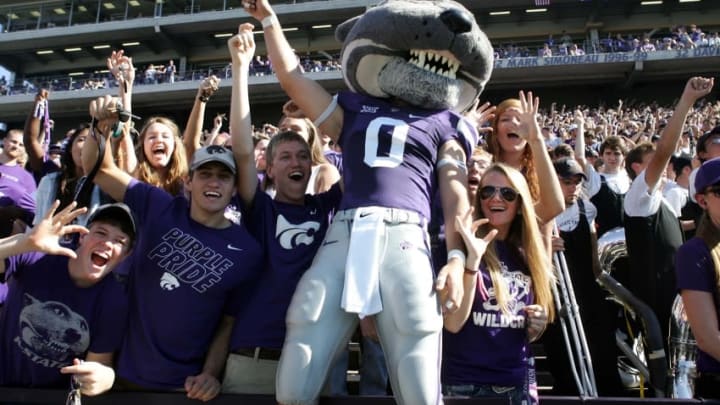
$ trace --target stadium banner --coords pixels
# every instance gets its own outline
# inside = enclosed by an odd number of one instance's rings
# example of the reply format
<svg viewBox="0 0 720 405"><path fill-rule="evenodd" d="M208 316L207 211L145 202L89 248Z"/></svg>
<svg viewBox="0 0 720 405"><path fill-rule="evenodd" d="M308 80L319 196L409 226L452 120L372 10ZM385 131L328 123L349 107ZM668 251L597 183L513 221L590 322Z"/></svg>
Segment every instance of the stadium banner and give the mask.
<svg viewBox="0 0 720 405"><path fill-rule="evenodd" d="M688 59L720 56L720 47L703 47L705 48L685 49L648 52L624 52L612 53L590 54L574 56L568 55L545 57L523 57L499 59L495 59L494 68L519 68L543 66L568 65L594 64L603 63L615 63L677 59Z"/></svg>

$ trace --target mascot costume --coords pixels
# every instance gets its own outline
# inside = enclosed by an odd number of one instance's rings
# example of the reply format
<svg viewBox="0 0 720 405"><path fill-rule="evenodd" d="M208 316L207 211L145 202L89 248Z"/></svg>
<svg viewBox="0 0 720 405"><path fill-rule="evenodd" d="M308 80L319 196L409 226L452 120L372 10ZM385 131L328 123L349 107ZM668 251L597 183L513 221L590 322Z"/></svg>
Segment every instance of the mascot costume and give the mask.
<svg viewBox="0 0 720 405"><path fill-rule="evenodd" d="M332 96L318 84L304 75L275 15L267 0L244 0L244 9L262 23L266 47L281 86L308 117L314 120L322 132L338 143L343 150L344 194L340 208L313 263L299 283L287 314L288 330L277 374L277 400L283 404L316 404L334 356L344 348L360 317L374 315L396 401L402 405L442 404L439 373L442 320L442 310L455 310L462 297L463 243L454 226L456 216L467 212L469 205L466 192L466 161L477 141L477 130L458 113L472 107L490 76L493 65L493 48L469 11L453 0L387 0L337 27L336 36L342 43L342 71L349 90ZM436 192L440 192L447 235L448 263L434 278L427 235L431 203Z"/></svg>

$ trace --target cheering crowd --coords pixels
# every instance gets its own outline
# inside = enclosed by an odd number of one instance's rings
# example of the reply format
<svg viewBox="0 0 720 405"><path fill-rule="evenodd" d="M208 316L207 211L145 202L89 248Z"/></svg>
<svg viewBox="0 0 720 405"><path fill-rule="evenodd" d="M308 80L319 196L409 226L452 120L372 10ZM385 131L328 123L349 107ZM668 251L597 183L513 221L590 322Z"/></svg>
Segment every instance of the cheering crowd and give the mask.
<svg viewBox="0 0 720 405"><path fill-rule="evenodd" d="M343 366L332 366L358 324L364 340L384 352L380 385L388 379L399 402L428 403L439 396L430 370L440 365L442 395L503 396L518 404L537 402L530 343L541 340L554 364L555 394L577 393L562 359L567 355L554 322L552 252L565 252L587 333L601 396L625 394L617 373L615 335L617 313L593 278L598 269L595 245L599 236L616 227L624 227L630 262L624 281L633 293L654 308L665 335L675 294L681 293L699 347L697 395L718 398L714 377L720 373L720 344L715 304L720 243L720 136L720 103L704 98L713 91L713 78L691 77L673 107L642 103L568 107L540 101L532 92L519 91L517 99L478 103L462 116L448 111L433 117L448 131L412 139L417 145L403 157L417 167L429 164L419 150L435 152L434 178L414 179L429 191L422 199L406 191L411 185L388 176L377 181L391 193L376 195L363 188L365 166L393 168L399 164L395 149L344 135L381 124L350 119L349 111L362 108L387 114L383 125L406 128L391 106L342 93L335 99L291 68L297 61L268 5L261 1L247 11L264 25L267 46L279 79L291 98L276 125L253 126L247 85L256 50L250 23L228 41L232 86L228 132L222 132L225 117L219 114L205 132L205 109L219 85L212 75L200 84L184 130L165 116L133 117L132 97L136 71L130 57L120 50L108 57L108 69L118 84L118 94L91 101L89 123L81 123L62 140L60 159L51 159L47 89L38 91L24 128L8 131L0 154L2 293L0 316L0 386L67 388L92 396L111 390L181 391L204 402L224 393L276 394L281 402L314 400L335 372L344 375ZM410 344L422 348L422 356L406 351ZM372 270L380 261L393 271ZM386 289L373 289L378 276ZM334 100L337 110L322 111Z"/></svg>

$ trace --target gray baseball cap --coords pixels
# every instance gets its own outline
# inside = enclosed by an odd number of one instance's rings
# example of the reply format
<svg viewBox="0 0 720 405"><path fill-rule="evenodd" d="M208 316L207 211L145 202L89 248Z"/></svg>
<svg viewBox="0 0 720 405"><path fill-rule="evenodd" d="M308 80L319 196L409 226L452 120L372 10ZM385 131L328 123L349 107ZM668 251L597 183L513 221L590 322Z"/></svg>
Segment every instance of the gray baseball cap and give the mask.
<svg viewBox="0 0 720 405"><path fill-rule="evenodd" d="M212 145L201 148L195 151L190 167L190 171L194 171L201 166L207 163L214 162L220 163L226 166L233 174L237 173L234 157L231 151L223 146L217 145Z"/></svg>

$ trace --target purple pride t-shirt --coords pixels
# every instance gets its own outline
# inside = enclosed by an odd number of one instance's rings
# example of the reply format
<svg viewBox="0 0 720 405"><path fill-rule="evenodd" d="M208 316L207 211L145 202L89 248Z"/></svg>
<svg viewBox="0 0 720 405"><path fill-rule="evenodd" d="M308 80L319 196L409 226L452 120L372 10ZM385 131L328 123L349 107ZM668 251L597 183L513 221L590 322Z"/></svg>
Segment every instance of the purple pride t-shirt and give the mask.
<svg viewBox="0 0 720 405"><path fill-rule="evenodd" d="M338 182L331 189L324 193L313 195L305 195L305 205L288 204L276 201L258 188L252 207L249 212L243 209L243 219L250 233L256 237L263 246L266 266L263 271L257 287L243 308L239 308L231 339L231 350L253 347L282 348L285 336L285 316L296 287L302 275L310 266L326 234L331 215L339 204L342 194ZM240 201L236 200L237 206L243 206Z"/></svg>
<svg viewBox="0 0 720 405"><path fill-rule="evenodd" d="M717 284L715 278L715 274L714 263L707 246L703 240L698 237L694 237L682 245L678 250L676 254L675 266L676 278L676 285L679 292L683 290L693 290L706 292L710 293L714 300L718 297ZM697 371L709 373L720 373L720 363L711 356L698 348L698 353L696 363ZM716 309L719 304L715 301Z"/></svg>
<svg viewBox="0 0 720 405"><path fill-rule="evenodd" d="M32 252L7 258L5 262L9 291L8 297L0 312L0 386L67 388L69 384L69 376L60 373L59 368L72 364L74 358L84 359L87 352L107 353L119 350L127 319L127 298L121 285L110 274L91 287L83 288L76 286L69 275L67 257Z"/></svg>
<svg viewBox="0 0 720 405"><path fill-rule="evenodd" d="M486 286L489 291L489 299L484 302L477 288L470 316L460 331L456 334L443 330L443 359L441 380L444 385L487 384L506 386L524 385L528 368L527 361L531 354L526 331L524 307L533 303L534 299L531 281L527 267L515 248L501 241L497 241L496 245L503 276L509 291L509 303L510 315L503 314L497 304L490 276L485 267L481 265L481 273Z"/></svg>
<svg viewBox="0 0 720 405"><path fill-rule="evenodd" d="M340 92L337 99L344 112L343 127L339 140L343 152L343 178L345 189L340 209L349 209L367 206L399 208L419 213L428 221L430 217L430 203L437 184L436 166L441 145L451 140L457 140L468 157L478 138L476 130L462 116L447 110L427 110L410 107L399 107L382 100L350 92Z"/></svg>
<svg viewBox="0 0 720 405"><path fill-rule="evenodd" d="M189 215L189 201L183 196L174 197L158 188L133 180L128 187L124 202L133 210L142 236L135 247L128 279L129 297L129 326L118 360L118 376L147 388L170 390L183 388L186 377L201 373L207 351L222 315L236 315L230 302L250 293L245 289L260 272L261 248L245 228L235 224L223 229L209 228L191 219Z"/></svg>

